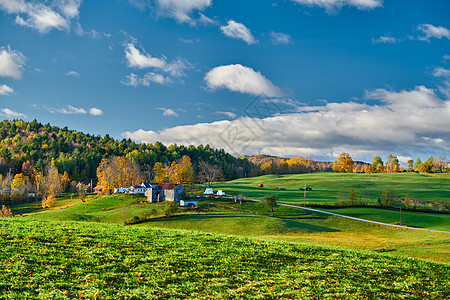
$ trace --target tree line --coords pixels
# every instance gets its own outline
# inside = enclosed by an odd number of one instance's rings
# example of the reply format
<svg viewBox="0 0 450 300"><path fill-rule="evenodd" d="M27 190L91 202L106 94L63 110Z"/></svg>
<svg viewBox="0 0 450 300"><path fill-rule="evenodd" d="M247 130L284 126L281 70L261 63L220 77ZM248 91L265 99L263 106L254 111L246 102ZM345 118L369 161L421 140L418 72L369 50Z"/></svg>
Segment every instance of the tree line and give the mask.
<svg viewBox="0 0 450 300"><path fill-rule="evenodd" d="M396 155L389 154L384 163L380 156L375 156L373 159L372 164L354 162L350 155L347 153L341 153L338 159L333 162L332 171L344 173L386 173L409 172L432 173L445 173L450 171L450 165L448 160L445 155L440 155L430 156L426 161L422 162L420 158L417 158L415 162L412 158L407 161L408 168L401 167L400 163Z"/></svg>

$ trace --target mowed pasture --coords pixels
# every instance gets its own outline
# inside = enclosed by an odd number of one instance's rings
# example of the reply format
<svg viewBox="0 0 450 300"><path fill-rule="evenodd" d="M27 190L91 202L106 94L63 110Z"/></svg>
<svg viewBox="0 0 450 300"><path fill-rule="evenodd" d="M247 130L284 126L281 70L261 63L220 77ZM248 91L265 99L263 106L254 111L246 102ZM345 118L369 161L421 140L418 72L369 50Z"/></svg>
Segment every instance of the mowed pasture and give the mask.
<svg viewBox="0 0 450 300"><path fill-rule="evenodd" d="M404 197L407 193L411 199L433 202L450 202L450 174L426 175L411 173L379 174L333 173L311 173L309 174L277 175L268 175L257 177L240 179L216 184L213 188L225 190L228 194L237 195L241 194L247 197L255 199L261 199L268 194L273 194L278 196L280 202L292 204L324 204L333 205L338 202L338 192L348 193L349 189L354 189L357 194L361 193L363 200L367 200L369 204L377 204L379 196L388 189L393 189L398 197ZM314 190L306 192L306 202L303 191L299 191L306 186L310 186ZM262 183L265 187L257 187ZM285 189L274 189L278 187Z"/></svg>
<svg viewBox="0 0 450 300"><path fill-rule="evenodd" d="M450 295L450 267L445 264L414 259L394 257L389 255L302 244L182 230L159 229L151 227L135 226L89 222L66 222L46 220L31 220L27 218L13 218L0 220L0 299L235 299L275 299L279 298L318 299L352 298L361 299L448 299Z"/></svg>
<svg viewBox="0 0 450 300"><path fill-rule="evenodd" d="M388 252L393 255L421 258L443 262L450 262L450 233L421 232L412 230L391 228L320 214L307 214L302 210L279 206L275 208L275 212L271 213L263 203L245 202L241 205L228 201L222 201L218 199L207 199L199 203L205 209L198 212L179 210L178 215L168 219L158 218L164 214L160 211L165 207L162 203L145 203L145 197L120 195L118 196L100 197L69 208L49 210L45 212L28 215L24 218L46 221L77 221L111 223L122 224L137 217L151 219L133 227L152 227L193 230L209 233L216 233L291 241L298 243L337 246L341 247L379 252ZM437 222L433 214L422 214L407 212L422 222L409 225L421 225L425 228L436 226L450 230L449 215L436 215L442 218Z"/></svg>

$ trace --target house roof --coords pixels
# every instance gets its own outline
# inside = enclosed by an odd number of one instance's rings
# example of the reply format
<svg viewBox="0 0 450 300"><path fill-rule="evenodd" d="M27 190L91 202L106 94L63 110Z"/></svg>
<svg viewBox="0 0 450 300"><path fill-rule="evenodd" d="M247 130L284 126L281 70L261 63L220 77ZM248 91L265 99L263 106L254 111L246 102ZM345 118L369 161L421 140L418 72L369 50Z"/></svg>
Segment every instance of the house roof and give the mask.
<svg viewBox="0 0 450 300"><path fill-rule="evenodd" d="M164 190L171 190L175 188L178 184L172 183L159 183L158 185Z"/></svg>
<svg viewBox="0 0 450 300"><path fill-rule="evenodd" d="M98 189L102 189L102 186L100 185L98 185L94 187L94 190Z"/></svg>
<svg viewBox="0 0 450 300"><path fill-rule="evenodd" d="M155 183L143 182L141 186L145 187L146 188L154 187L158 185L158 183Z"/></svg>

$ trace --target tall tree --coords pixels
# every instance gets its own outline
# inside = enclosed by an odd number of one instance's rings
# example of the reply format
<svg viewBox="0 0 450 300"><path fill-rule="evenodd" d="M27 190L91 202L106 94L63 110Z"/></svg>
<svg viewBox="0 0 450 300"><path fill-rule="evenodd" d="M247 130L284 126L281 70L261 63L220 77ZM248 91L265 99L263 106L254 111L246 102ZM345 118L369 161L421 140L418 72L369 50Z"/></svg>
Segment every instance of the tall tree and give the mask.
<svg viewBox="0 0 450 300"><path fill-rule="evenodd" d="M348 153L341 153L339 157L336 161L333 162L333 170L336 172L346 172L350 173L353 171L353 167L354 163L352 159Z"/></svg>
<svg viewBox="0 0 450 300"><path fill-rule="evenodd" d="M160 162L156 162L153 168L154 177L153 181L157 183L162 183L166 181L167 177L167 171L164 165Z"/></svg>
<svg viewBox="0 0 450 300"><path fill-rule="evenodd" d="M380 156L375 156L372 163L372 168L373 172L380 172L380 170L384 169L383 161ZM382 170L381 172L383 172Z"/></svg>
<svg viewBox="0 0 450 300"><path fill-rule="evenodd" d="M211 186L212 182L215 182L219 180L222 175L223 174L222 169L219 165L214 165L209 163L205 161L201 161L197 164L200 170L199 175L201 181L209 183L208 184L208 186Z"/></svg>
<svg viewBox="0 0 450 300"><path fill-rule="evenodd" d="M176 183L179 183L185 185L189 185L193 183L193 169L191 160L189 156L185 155L178 161L176 161L172 162L171 166L169 167L168 172L169 181Z"/></svg>
<svg viewBox="0 0 450 300"><path fill-rule="evenodd" d="M398 159L397 156L395 156L391 154L389 154L387 158L386 165L385 164L386 172L391 173L399 172L400 168L400 164Z"/></svg>
<svg viewBox="0 0 450 300"><path fill-rule="evenodd" d="M97 169L97 175L99 184L101 185L105 192L110 193L114 188L123 187L128 187L142 183L144 179L140 171L139 165L131 160L131 158L117 156L109 159L102 159L101 163Z"/></svg>

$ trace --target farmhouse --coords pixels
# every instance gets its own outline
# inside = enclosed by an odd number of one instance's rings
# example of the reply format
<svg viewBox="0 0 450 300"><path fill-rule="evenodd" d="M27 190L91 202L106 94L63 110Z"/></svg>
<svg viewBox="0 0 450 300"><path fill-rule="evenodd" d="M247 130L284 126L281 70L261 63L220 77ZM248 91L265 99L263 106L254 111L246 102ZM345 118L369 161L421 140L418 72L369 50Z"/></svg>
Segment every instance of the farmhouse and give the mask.
<svg viewBox="0 0 450 300"><path fill-rule="evenodd" d="M145 192L145 196L147 197L147 201L150 203L154 202L158 202L165 201L161 198L163 198L163 194L164 194L161 186L158 185L160 184L155 183L149 184L151 183L147 183L148 187Z"/></svg>
<svg viewBox="0 0 450 300"><path fill-rule="evenodd" d="M174 201L178 202L182 199L185 194L185 189L181 184L167 183L159 183L161 184L154 185L146 190L145 194L148 202L161 202L166 200L169 201Z"/></svg>

